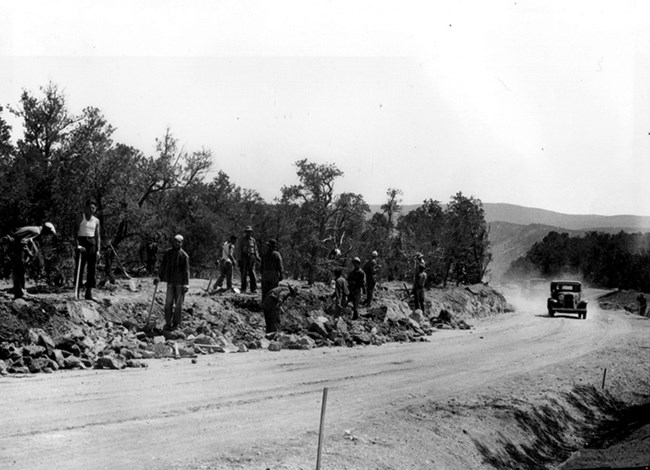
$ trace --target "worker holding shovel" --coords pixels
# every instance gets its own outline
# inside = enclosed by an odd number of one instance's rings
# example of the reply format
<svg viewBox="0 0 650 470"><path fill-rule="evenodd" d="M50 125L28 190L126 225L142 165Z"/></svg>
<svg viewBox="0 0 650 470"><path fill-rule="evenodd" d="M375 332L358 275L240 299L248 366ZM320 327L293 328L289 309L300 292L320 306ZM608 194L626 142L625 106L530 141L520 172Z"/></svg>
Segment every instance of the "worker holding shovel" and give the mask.
<svg viewBox="0 0 650 470"><path fill-rule="evenodd" d="M76 275L75 284L76 289L75 294L76 299L80 296L84 271L87 265L85 289L85 299L89 300L93 300L92 291L96 284L95 273L96 269L97 255L101 250L100 225L98 218L94 215L97 209L96 203L90 199L86 199L84 212L77 220L75 227L75 233L78 243L75 260L75 271Z"/></svg>
<svg viewBox="0 0 650 470"><path fill-rule="evenodd" d="M166 299L164 308L165 314L165 329L169 330L173 330L181 326L182 308L185 294L189 291L189 278L190 276L189 257L186 252L182 249L183 239L182 235L176 235L172 241L172 247L165 251L159 271L159 280L167 283ZM154 283L159 281L155 278Z"/></svg>

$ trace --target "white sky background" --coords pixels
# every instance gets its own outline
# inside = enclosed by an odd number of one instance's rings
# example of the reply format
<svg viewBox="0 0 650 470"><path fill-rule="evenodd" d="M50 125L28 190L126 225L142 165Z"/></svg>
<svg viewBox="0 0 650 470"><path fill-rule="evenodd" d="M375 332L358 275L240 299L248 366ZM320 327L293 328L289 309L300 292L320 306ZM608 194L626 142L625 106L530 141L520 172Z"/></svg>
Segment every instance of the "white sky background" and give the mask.
<svg viewBox="0 0 650 470"><path fill-rule="evenodd" d="M22 88L37 94L50 80L64 90L71 112L96 105L117 130L114 139L150 154L168 126L187 151L209 148L215 154L214 170L224 170L235 184L256 190L268 201L280 196L280 186L297 183L293 162L302 158L321 163L333 162L345 173L335 189L361 193L369 204L383 204L388 187L402 188L404 205L418 203L429 197L446 203L458 190L487 202L504 202L570 213L650 215L650 1L447 1L443 2L373 1L27 1L0 3L0 105L5 106L3 117L13 123L5 105L17 106Z"/></svg>

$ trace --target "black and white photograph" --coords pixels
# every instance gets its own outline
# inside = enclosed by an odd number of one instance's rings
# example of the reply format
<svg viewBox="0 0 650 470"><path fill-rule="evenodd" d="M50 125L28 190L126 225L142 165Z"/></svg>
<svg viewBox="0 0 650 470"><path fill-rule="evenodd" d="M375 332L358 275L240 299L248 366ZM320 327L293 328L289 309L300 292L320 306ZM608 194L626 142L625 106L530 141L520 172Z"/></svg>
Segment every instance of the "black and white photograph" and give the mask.
<svg viewBox="0 0 650 470"><path fill-rule="evenodd" d="M333 470L650 469L650 90L650 3L631 0L443 0L439 1L299 0L25 0L0 4L0 398L0 468L16 470Z"/></svg>

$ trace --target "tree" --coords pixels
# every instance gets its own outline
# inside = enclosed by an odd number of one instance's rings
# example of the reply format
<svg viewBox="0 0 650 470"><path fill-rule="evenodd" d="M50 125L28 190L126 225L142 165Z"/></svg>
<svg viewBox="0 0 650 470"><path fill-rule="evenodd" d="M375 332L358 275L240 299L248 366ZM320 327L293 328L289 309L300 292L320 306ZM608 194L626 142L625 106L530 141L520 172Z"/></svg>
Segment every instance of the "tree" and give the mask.
<svg viewBox="0 0 650 470"><path fill-rule="evenodd" d="M439 201L428 199L419 207L405 215L400 217L397 226L399 234L399 243L401 254L401 260L400 268L403 277L411 278L415 274L413 259L416 253L421 253L425 258L429 271L428 282L435 283L442 281L444 276L444 267L443 254L444 246L445 214Z"/></svg>
<svg viewBox="0 0 650 470"><path fill-rule="evenodd" d="M0 162L7 163L11 158L14 152L14 148L11 142L11 127L5 120L2 116L3 108L4 107L0 106Z"/></svg>
<svg viewBox="0 0 650 470"><path fill-rule="evenodd" d="M394 218L395 214L399 213L401 209L401 205L400 204L402 200L400 196L404 194L400 189L394 188L389 188L386 193L388 197L387 202L381 206L381 210L385 213L388 221L389 226L392 228L394 224Z"/></svg>
<svg viewBox="0 0 650 470"><path fill-rule="evenodd" d="M0 235L6 233L14 226L16 215L12 208L14 201L11 197L11 184L9 176L13 164L14 152L14 148L11 142L11 127L4 119L1 114L4 109L0 105L0 174L2 177L0 179L0 212L3 216L0 220Z"/></svg>
<svg viewBox="0 0 650 470"><path fill-rule="evenodd" d="M68 112L64 95L59 91L56 85L50 83L45 87L41 87L42 97L37 97L24 90L21 95L19 108L9 108L13 114L23 120L23 137L18 140L15 160L8 175L12 182L10 198L14 201L13 211L32 223L41 223L48 215L48 209L51 205L52 191L57 169L56 164L68 135L77 119Z"/></svg>
<svg viewBox="0 0 650 470"><path fill-rule="evenodd" d="M482 202L474 197L466 197L459 192L452 197L445 211L445 250L446 267L444 279L445 285L450 274L454 276L456 282L472 284L481 282L487 271L487 267L492 258L489 248L489 229L485 220Z"/></svg>
<svg viewBox="0 0 650 470"><path fill-rule="evenodd" d="M145 159L141 162L139 174L143 177L142 184L143 189L138 203L139 208L153 196L170 190L189 185L196 181L201 181L212 165L212 151L204 149L190 153L178 148L178 142L168 127L162 139L156 139L156 150L159 156Z"/></svg>
<svg viewBox="0 0 650 470"><path fill-rule="evenodd" d="M317 164L304 159L296 162L299 184L283 187L281 203L297 206L297 217L295 223L295 230L292 236L292 245L308 255L303 264L309 282L313 283L318 275L322 275L324 262L332 248L341 244L343 239L363 223L360 216L369 211L368 206L360 195L347 193L337 197L334 192L334 184L337 178L343 176L343 172L333 164Z"/></svg>

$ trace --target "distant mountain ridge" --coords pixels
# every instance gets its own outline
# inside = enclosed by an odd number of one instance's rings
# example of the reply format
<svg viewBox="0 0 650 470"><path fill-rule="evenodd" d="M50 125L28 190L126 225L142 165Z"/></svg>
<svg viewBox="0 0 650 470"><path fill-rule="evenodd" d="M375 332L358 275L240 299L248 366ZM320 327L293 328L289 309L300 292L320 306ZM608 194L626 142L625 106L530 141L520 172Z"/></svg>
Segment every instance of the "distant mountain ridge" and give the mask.
<svg viewBox="0 0 650 470"><path fill-rule="evenodd" d="M505 203L483 203L487 223L499 221L522 225L537 224L572 230L607 229L619 228L624 231L650 231L650 216L641 216L625 214L621 215L607 216L591 214L567 214L544 209L534 208ZM419 207L421 204L403 205L399 215L403 215ZM380 212L380 205L370 205L371 213Z"/></svg>
<svg viewBox="0 0 650 470"><path fill-rule="evenodd" d="M607 216L590 214L566 214L543 209L533 208L503 203L483 203L487 222L503 221L522 225L535 224L541 224L573 230L584 230L602 228L620 228L625 231L632 230L645 231L650 229L650 216L624 215Z"/></svg>

